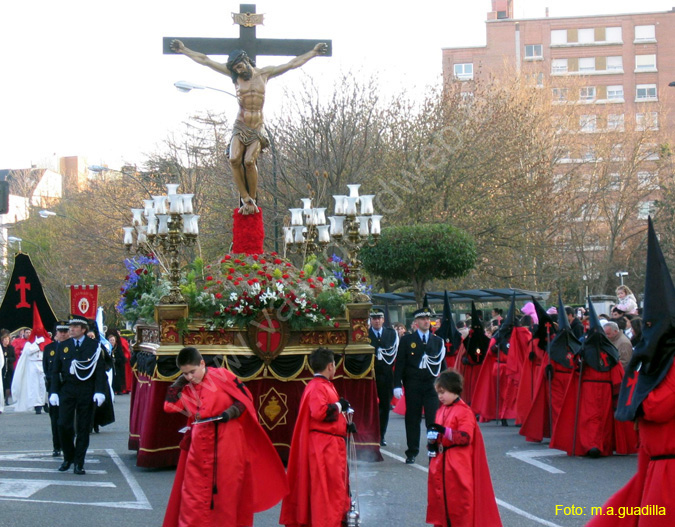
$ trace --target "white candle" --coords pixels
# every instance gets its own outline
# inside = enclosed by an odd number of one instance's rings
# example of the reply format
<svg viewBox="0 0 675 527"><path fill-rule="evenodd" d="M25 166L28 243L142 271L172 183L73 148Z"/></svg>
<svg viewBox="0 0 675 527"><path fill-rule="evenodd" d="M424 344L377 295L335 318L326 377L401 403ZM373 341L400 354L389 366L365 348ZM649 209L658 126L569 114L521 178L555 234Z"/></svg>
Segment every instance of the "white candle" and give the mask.
<svg viewBox="0 0 675 527"><path fill-rule="evenodd" d="M311 198L301 198L301 200L303 204L303 209L305 210L310 209L312 208L311 204L312 200Z"/></svg>
<svg viewBox="0 0 675 527"><path fill-rule="evenodd" d="M192 234L197 235L199 234L199 223L200 215L193 215L191 222L192 226L191 225Z"/></svg>
<svg viewBox="0 0 675 527"><path fill-rule="evenodd" d="M363 195L359 197L360 203L361 215L368 215L373 214L374 210L373 203L374 195Z"/></svg>
<svg viewBox="0 0 675 527"><path fill-rule="evenodd" d="M343 195L334 195L333 197L335 201L335 203L334 214L339 215L343 215L345 212L345 201L347 196Z"/></svg>
<svg viewBox="0 0 675 527"><path fill-rule="evenodd" d="M316 208L315 210L314 208L315 214L315 225L325 225L326 223L326 218L325 214L326 208Z"/></svg>
<svg viewBox="0 0 675 527"><path fill-rule="evenodd" d="M177 190L180 185L179 184L175 184L169 183L170 184L166 184L167 189L167 193L169 196L174 195L177 193Z"/></svg>
<svg viewBox="0 0 675 527"><path fill-rule="evenodd" d="M334 236L342 236L344 232L344 222L345 216L332 216L328 218L330 222L330 234Z"/></svg>
<svg viewBox="0 0 675 527"><path fill-rule="evenodd" d="M379 215L375 215L371 216L371 234L376 235L382 234L381 233L381 227L380 223L383 216Z"/></svg>
<svg viewBox="0 0 675 527"><path fill-rule="evenodd" d="M300 226L295 226L294 228L293 226L294 236L294 242L297 243L303 243L304 241L303 231L304 227Z"/></svg>
<svg viewBox="0 0 675 527"><path fill-rule="evenodd" d="M182 195L183 203L183 211L186 213L191 213L189 214L194 213L192 200L194 196L194 194L184 194Z"/></svg>
<svg viewBox="0 0 675 527"><path fill-rule="evenodd" d="M318 228L318 238L319 242L326 243L330 242L330 236L329 231L330 227L327 225L320 225Z"/></svg>
<svg viewBox="0 0 675 527"><path fill-rule="evenodd" d="M293 232L291 228L292 227L283 227L284 235L284 243L287 244L293 243Z"/></svg>
<svg viewBox="0 0 675 527"><path fill-rule="evenodd" d="M183 202L182 195L176 194L175 193L168 196L169 200L170 206L169 212L173 214L179 214L183 213Z"/></svg>
<svg viewBox="0 0 675 527"><path fill-rule="evenodd" d="M132 208L131 211L133 216L132 223L133 226L142 225L143 223L143 214L145 211L145 209L136 208Z"/></svg>
<svg viewBox="0 0 675 527"><path fill-rule="evenodd" d="M362 236L368 236L369 234L369 217L365 216L358 216L357 219L359 223L359 234Z"/></svg>
<svg viewBox="0 0 675 527"><path fill-rule="evenodd" d="M166 196L153 196L154 203L154 207L156 214L166 214Z"/></svg>
<svg viewBox="0 0 675 527"><path fill-rule="evenodd" d="M303 209L295 208L291 209L288 210L291 212L291 225L293 226L302 225L303 223Z"/></svg>
<svg viewBox="0 0 675 527"><path fill-rule="evenodd" d="M143 200L144 206L144 214L147 216L154 212L154 202L151 198L147 200Z"/></svg>
<svg viewBox="0 0 675 527"><path fill-rule="evenodd" d="M183 233L186 234L194 234L193 231L193 227L192 223L194 216L194 214L184 214L182 215L183 223Z"/></svg>
<svg viewBox="0 0 675 527"><path fill-rule="evenodd" d="M346 199L347 203L345 213L348 215L352 216L357 214L357 205L358 197L353 197L351 196Z"/></svg>
<svg viewBox="0 0 675 527"><path fill-rule="evenodd" d="M157 219L155 214L153 213L154 214L148 216L147 233L149 235L156 235L157 233Z"/></svg>
<svg viewBox="0 0 675 527"><path fill-rule="evenodd" d="M158 234L160 235L164 235L168 234L168 220L170 216L166 214L159 214L157 216L159 223L158 230Z"/></svg>
<svg viewBox="0 0 675 527"><path fill-rule="evenodd" d="M126 245L132 245L133 243L133 232L135 231L134 227L123 227L124 233L124 238L123 243Z"/></svg>
<svg viewBox="0 0 675 527"><path fill-rule="evenodd" d="M348 184L347 186L349 190L349 197L357 198L360 196L359 195L358 191L361 185L359 184Z"/></svg>

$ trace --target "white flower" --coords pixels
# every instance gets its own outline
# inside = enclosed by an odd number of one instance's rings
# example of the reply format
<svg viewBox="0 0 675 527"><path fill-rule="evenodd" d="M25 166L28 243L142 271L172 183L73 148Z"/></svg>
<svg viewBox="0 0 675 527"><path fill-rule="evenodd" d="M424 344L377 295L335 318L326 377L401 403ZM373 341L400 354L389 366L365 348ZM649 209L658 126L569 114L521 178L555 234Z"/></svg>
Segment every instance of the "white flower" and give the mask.
<svg viewBox="0 0 675 527"><path fill-rule="evenodd" d="M237 300L238 296L238 294L236 292L232 292L230 295L230 301L232 301L233 302Z"/></svg>

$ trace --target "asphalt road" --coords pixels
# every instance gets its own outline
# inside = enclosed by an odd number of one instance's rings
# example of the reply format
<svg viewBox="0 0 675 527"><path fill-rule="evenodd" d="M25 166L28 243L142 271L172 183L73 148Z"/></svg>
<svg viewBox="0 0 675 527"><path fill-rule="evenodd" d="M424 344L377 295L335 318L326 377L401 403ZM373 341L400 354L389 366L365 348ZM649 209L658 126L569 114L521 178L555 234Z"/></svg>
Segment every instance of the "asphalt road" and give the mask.
<svg viewBox="0 0 675 527"><path fill-rule="evenodd" d="M0 417L0 523L3 527L32 527L39 524L54 527L93 526L120 527L161 525L174 474L172 469L153 470L135 467L135 453L127 450L129 396L118 396L115 406L117 421L92 436L84 476L56 472L61 460L51 458L51 442L48 416L31 413L14 413L10 406ZM599 506L635 473L637 456L615 457L599 459L571 458L540 445L525 442L514 426L504 427L489 423L480 425L484 436L495 491L503 524L508 527L563 526L582 526L590 519L591 507ZM415 465L404 465L405 435L402 417L392 413L383 463L358 463L358 492L363 526L384 525L397 527L424 526L426 509L427 459L421 455ZM278 526L278 506L256 516L255 525L263 527ZM576 510L587 515L565 515L561 509L556 515L556 505L581 508Z"/></svg>

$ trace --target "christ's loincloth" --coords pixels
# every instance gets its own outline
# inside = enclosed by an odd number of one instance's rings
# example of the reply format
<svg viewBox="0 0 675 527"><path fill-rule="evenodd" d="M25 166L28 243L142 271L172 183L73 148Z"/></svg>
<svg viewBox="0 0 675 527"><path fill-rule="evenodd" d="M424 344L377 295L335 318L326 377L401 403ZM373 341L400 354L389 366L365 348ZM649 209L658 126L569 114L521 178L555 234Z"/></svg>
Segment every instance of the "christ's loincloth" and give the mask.
<svg viewBox="0 0 675 527"><path fill-rule="evenodd" d="M254 129L237 120L234 124L232 138L237 137L242 144L248 147L255 141L259 141L261 146L261 151L266 149L270 145L264 126L261 126L259 130ZM229 146L228 151L229 153Z"/></svg>

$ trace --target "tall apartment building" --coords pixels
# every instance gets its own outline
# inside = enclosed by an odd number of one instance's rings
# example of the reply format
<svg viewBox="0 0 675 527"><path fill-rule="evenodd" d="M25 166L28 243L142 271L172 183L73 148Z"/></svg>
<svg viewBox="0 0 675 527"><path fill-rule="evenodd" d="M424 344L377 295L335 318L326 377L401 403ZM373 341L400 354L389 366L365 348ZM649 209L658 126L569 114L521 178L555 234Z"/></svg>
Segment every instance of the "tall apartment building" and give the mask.
<svg viewBox="0 0 675 527"><path fill-rule="evenodd" d="M542 84L546 78L554 87L556 77L579 77L588 88L579 95L581 100L598 104L619 104L615 114L634 115L643 113L644 103L660 101L668 110L660 125L675 128L675 87L667 86L675 80L675 10L664 12L517 20L513 18L513 0L492 0L492 9L486 21L487 42L485 47L451 48L442 49L443 71L446 79L453 78L464 80L487 77L508 67L532 75ZM562 98L568 94L553 91L553 95ZM636 119L648 119L648 115Z"/></svg>
<svg viewBox="0 0 675 527"><path fill-rule="evenodd" d="M504 72L525 74L533 84L550 90L552 101L564 104L560 111L576 112L561 133L561 144L575 143L574 149L558 157L555 178L565 184L573 171L582 177L603 179L606 191L596 194L601 200L604 194L611 206L612 195L628 180L632 181L635 197L629 208L626 200L612 208L600 205L604 212L585 210L596 205L591 202L579 207L567 234L576 251L584 253L580 271L583 275L613 277L619 263L607 254L629 253L644 227L644 219L653 211L661 177L673 177L672 169L659 168L659 137L675 137L675 87L668 86L675 81L675 11L554 18L514 19L513 0L492 0L492 10L486 18L486 46L442 49L443 70L446 80L468 81L462 91L471 91L471 80L484 80ZM632 218L623 228L623 240L609 242L609 231L619 225L618 219L610 228L608 216L622 206L627 208L614 215ZM639 164L628 165L624 152L638 134L645 150ZM593 150L601 143L612 148L599 155ZM604 157L604 167L598 166Z"/></svg>

